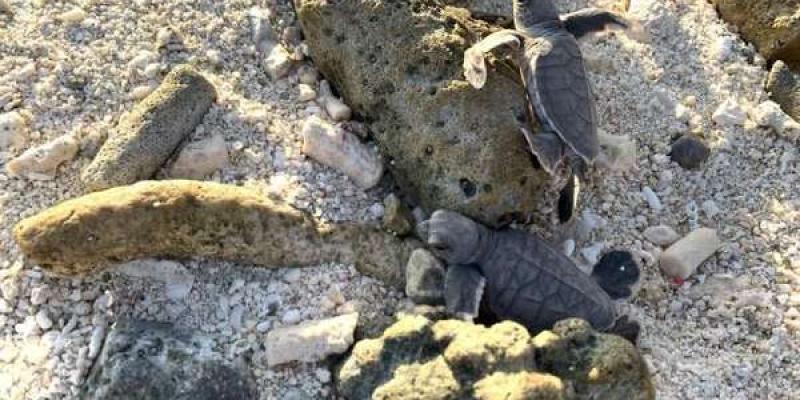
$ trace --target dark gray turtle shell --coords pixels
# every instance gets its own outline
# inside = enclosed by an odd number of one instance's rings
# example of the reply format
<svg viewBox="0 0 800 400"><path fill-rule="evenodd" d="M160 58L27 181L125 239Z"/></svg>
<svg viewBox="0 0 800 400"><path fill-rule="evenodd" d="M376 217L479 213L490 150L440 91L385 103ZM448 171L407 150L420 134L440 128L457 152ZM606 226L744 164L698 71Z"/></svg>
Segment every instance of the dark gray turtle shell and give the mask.
<svg viewBox="0 0 800 400"><path fill-rule="evenodd" d="M606 292L587 274L578 269L570 259L538 237L521 231L505 230L494 233L495 246L481 260L481 269L486 281L484 296L492 312L502 319L510 319L520 322L533 332L547 329L560 320L575 317L586 320L599 330L608 330L615 322L615 311L613 302Z"/></svg>
<svg viewBox="0 0 800 400"><path fill-rule="evenodd" d="M540 120L551 129L576 153L588 162L593 162L599 151L599 143L597 135L597 120L593 97L579 46L575 37L562 28L547 35L535 38L527 37L524 41L524 55L521 67L528 98Z"/></svg>

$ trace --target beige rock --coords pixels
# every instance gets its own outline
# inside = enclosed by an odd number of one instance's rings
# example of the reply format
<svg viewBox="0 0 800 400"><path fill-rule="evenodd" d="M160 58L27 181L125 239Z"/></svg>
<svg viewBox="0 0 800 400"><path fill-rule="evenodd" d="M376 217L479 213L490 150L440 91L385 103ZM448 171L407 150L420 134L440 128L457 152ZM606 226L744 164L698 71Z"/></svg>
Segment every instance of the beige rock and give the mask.
<svg viewBox="0 0 800 400"><path fill-rule="evenodd" d="M707 228L699 228L675 243L662 253L660 259L660 265L662 270L669 276L675 278L687 279L703 262L714 254L722 245L715 230Z"/></svg>
<svg viewBox="0 0 800 400"><path fill-rule="evenodd" d="M305 322L299 325L274 329L268 333L266 343L267 361L269 366L274 366L294 361L309 362L321 361L330 355L343 353L348 350L354 341L354 332L358 322L359 313L353 313L323 320Z"/></svg>
<svg viewBox="0 0 800 400"><path fill-rule="evenodd" d="M317 95L316 91L309 85L302 83L298 85L298 100L304 102L310 101L316 99Z"/></svg>
<svg viewBox="0 0 800 400"><path fill-rule="evenodd" d="M379 182L383 173L383 165L379 155L362 143L353 135L328 123L317 117L310 117L305 123L303 130L304 143L302 151L319 162L340 171L350 177L360 188L367 189L373 187Z"/></svg>
<svg viewBox="0 0 800 400"><path fill-rule="evenodd" d="M348 106L338 98L333 95L330 85L327 81L324 80L320 82L319 89L319 102L331 118L335 121L345 121L351 119L352 111Z"/></svg>
<svg viewBox="0 0 800 400"><path fill-rule="evenodd" d="M273 44L269 49L263 63L265 70L272 80L277 80L283 78L289 73L293 63L292 56L284 46L280 44Z"/></svg>
<svg viewBox="0 0 800 400"><path fill-rule="evenodd" d="M77 24L83 21L87 17L87 13L81 8L76 7L72 9L57 16L57 19L65 23L73 24Z"/></svg>
<svg viewBox="0 0 800 400"><path fill-rule="evenodd" d="M59 165L73 159L80 148L79 142L73 135L64 135L52 141L37 147L28 150L8 163L6 168L10 175L14 176L25 177L31 179L48 180L54 178Z"/></svg>
<svg viewBox="0 0 800 400"><path fill-rule="evenodd" d="M172 166L169 173L170 177L178 179L194 179L199 180L225 166L228 162L228 153L226 143L224 138L221 134L217 134L209 138L189 144L185 146Z"/></svg>

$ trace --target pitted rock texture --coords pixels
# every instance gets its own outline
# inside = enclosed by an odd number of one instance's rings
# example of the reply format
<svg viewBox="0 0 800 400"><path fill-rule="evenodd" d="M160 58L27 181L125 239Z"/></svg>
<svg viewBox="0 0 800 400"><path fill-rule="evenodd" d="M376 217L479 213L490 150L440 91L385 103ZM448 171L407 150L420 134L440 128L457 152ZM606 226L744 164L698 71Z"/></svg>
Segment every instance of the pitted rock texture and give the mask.
<svg viewBox="0 0 800 400"><path fill-rule="evenodd" d="M443 5L436 1L413 0L406 2L347 0L334 2L318 0L296 0L298 14L315 64L334 85L349 105L369 123L390 170L403 191L429 211L447 209L460 212L491 226L501 225L512 220L534 216L556 199L561 179L552 180L538 168L519 129L519 120L525 121L526 105L518 73L505 62L496 62L489 75L487 84L480 90L474 89L464 80L462 64L464 51L491 31L487 24L470 18L468 10Z"/></svg>
<svg viewBox="0 0 800 400"><path fill-rule="evenodd" d="M795 67L800 66L800 15L797 11L800 7L800 0L787 0L783 1L767 0L711 0L724 20L738 27L743 38L752 43L767 60L782 60Z"/></svg>
<svg viewBox="0 0 800 400"><path fill-rule="evenodd" d="M585 399L602 394L602 398L653 399L654 393L645 364L633 345L619 337L594 332L585 321L569 320L557 324L555 332L545 331L533 339L521 325L508 321L497 324L490 328L456 320L431 321L421 316L405 315L378 338L359 341L338 372L338 393L350 400L373 399L557 399Z"/></svg>
<svg viewBox="0 0 800 400"><path fill-rule="evenodd" d="M790 69L788 65L782 61L776 61L771 70L766 85L766 89L770 94L770 98L778 104L784 112L796 120L800 120L800 75Z"/></svg>
<svg viewBox="0 0 800 400"><path fill-rule="evenodd" d="M209 347L203 347L204 342L208 344L209 340L198 335L173 329L170 324L135 320L124 320L116 323L107 337L101 353L81 390L79 398L83 400L96 400L107 399L130 400L144 399L153 400L251 400L258 399L253 381L246 369L225 363L219 355L214 355Z"/></svg>
<svg viewBox="0 0 800 400"><path fill-rule="evenodd" d="M411 240L401 240L376 226L345 223L323 226L307 215L289 206L266 198L255 190L212 182L178 181L149 181L102 191L64 202L20 222L15 228L15 239L29 260L57 273L71 275L93 272L108 264L150 257L178 258L207 257L255 264L270 267L307 266L330 262L353 263L361 272L379 279L400 289L404 287L405 264L417 243Z"/></svg>
<svg viewBox="0 0 800 400"><path fill-rule="evenodd" d="M141 180L150 179L175 151L180 144L198 125L216 98L215 88L199 73L189 66L178 66L170 72L159 87L133 109L130 113L123 117L86 170L82 174L82 180L88 189L94 191L133 183Z"/></svg>

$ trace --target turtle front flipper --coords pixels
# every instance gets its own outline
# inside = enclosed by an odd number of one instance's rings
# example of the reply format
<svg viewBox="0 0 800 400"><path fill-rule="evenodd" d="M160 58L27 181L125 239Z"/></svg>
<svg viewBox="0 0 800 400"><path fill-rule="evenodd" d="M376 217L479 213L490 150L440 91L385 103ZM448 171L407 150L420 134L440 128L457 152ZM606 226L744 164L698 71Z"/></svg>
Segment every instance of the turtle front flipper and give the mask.
<svg viewBox="0 0 800 400"><path fill-rule="evenodd" d="M472 265L455 264L448 267L445 278L445 302L447 311L452 314L461 319L471 321L477 317L479 313L480 302L484 289L486 281L477 267Z"/></svg>
<svg viewBox="0 0 800 400"><path fill-rule="evenodd" d="M465 78L472 86L479 89L483 87L487 78L487 71L485 57L487 53L500 46L511 46L519 48L521 42L516 32L512 30L502 30L491 34L465 51L463 65Z"/></svg>
<svg viewBox="0 0 800 400"><path fill-rule="evenodd" d="M520 125L520 129L528 144L531 151L537 159L542 167L548 174L553 175L563 157L565 150L563 141L555 132L543 131L534 134L526 127Z"/></svg>
<svg viewBox="0 0 800 400"><path fill-rule="evenodd" d="M580 38L590 33L602 31L608 28L617 27L623 29L629 28L630 24L624 17L615 13L609 11L596 8L586 8L561 16L562 20L567 31L577 38Z"/></svg>

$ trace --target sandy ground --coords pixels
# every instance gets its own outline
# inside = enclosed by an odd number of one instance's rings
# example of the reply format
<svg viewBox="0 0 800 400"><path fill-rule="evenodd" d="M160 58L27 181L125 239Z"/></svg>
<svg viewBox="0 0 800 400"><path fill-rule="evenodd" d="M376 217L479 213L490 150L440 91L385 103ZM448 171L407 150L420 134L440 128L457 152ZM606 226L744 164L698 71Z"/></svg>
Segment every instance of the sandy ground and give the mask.
<svg viewBox="0 0 800 400"><path fill-rule="evenodd" d="M22 112L29 120L29 143L0 157L0 164L27 148L70 133L82 139L83 153L59 169L56 179L42 182L10 177L0 169L0 273L3 299L0 305L0 398L72 398L91 361L87 355L92 335L123 315L166 321L206 332L213 338L216 350L230 358L247 355L265 399L330 397L332 381L326 365L307 364L268 369L264 357L264 333L276 326L358 310L373 318L387 318L403 305L402 295L358 274L351 266L329 265L300 270L268 270L201 260L162 263L182 279L171 281L159 273L137 278L119 270L83 279L51 278L23 260L9 233L15 222L59 201L84 193L77 176L90 161L90 148L136 101L131 95L158 83L170 66L189 61L199 66L212 80L221 96L191 140L221 133L226 139L232 161L213 180L276 192L320 218L339 220L378 220L381 216L382 190L361 191L344 176L305 158L300 152L302 120L321 111L314 104L299 102L296 75L273 82L267 77L253 46L247 13L258 1L139 0L130 2L10 0L15 17L0 16L0 108ZM640 320L644 329L641 344L662 398L781 399L800 398L800 355L796 341L800 324L800 274L798 173L796 145L749 121L742 126L717 126L710 117L729 98L748 111L767 98L762 88L766 75L765 62L719 21L712 7L699 0L631 0L631 14L644 22L650 40L638 41L617 34L592 38L583 43L603 132L630 136L639 146L637 166L621 173L598 172L581 197L583 212L575 256L580 262L585 249L633 248L645 263L642 289L631 302L619 305ZM656 262L661 249L643 239L643 230L662 223L685 235L695 225L716 228L726 245L682 285L664 278ZM714 150L707 164L699 171L685 171L666 157L672 138L691 131L702 134ZM157 32L168 23L183 35L185 51L156 50ZM654 189L664 208L651 209L641 194L646 186ZM86 17L76 22L64 21L63 13L78 7ZM281 7L276 25L289 26L289 11ZM581 1L563 1L564 11L586 4Z"/></svg>

